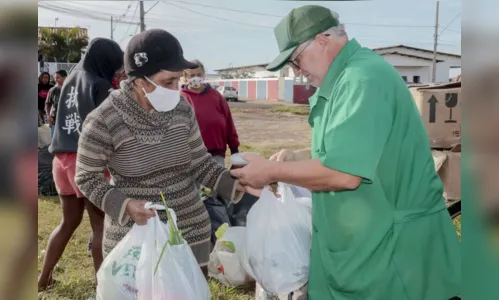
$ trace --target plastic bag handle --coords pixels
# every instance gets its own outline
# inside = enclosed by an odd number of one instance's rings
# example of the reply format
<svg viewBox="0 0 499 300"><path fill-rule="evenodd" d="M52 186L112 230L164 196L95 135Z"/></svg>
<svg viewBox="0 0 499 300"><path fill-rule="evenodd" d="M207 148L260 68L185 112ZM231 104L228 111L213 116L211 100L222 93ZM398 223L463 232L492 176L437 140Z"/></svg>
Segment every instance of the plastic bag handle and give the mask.
<svg viewBox="0 0 499 300"><path fill-rule="evenodd" d="M149 209L162 210L166 210L166 208L162 205L158 204L154 204L151 202L147 202L144 206L144 208Z"/></svg>

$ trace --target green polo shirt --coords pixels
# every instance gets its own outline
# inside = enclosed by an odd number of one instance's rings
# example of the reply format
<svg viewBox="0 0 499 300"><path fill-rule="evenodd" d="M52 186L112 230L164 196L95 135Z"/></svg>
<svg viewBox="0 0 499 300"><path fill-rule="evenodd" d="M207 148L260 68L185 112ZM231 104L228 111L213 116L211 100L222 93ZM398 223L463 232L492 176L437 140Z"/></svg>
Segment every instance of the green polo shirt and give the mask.
<svg viewBox="0 0 499 300"><path fill-rule="evenodd" d="M445 300L460 294L461 270L460 262L461 256L460 245L442 196L443 186L435 170L427 134L416 106L405 83L396 69L371 50L361 47L356 40L352 40L342 50L331 65L321 86L310 99L310 111L309 122L312 127L312 157L321 161L325 167L361 177L363 182L357 189L337 192L313 192L313 230L309 287L309 299L314 300Z"/></svg>

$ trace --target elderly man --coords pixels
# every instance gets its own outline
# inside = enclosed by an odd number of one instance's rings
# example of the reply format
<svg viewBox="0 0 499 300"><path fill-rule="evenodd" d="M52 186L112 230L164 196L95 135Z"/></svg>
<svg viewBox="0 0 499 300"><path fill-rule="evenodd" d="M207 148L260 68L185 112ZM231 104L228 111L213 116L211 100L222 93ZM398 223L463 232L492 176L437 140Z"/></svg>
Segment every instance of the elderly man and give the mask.
<svg viewBox="0 0 499 300"><path fill-rule="evenodd" d="M461 269L460 264L460 246L454 227L445 207L442 184L435 170L427 134L416 106L400 74L381 57L348 37L336 14L321 6L309 5L292 10L274 29L281 54L266 68L274 72L289 64L297 76L303 75L318 91L311 97L309 122L312 128L311 150L294 152L285 149L272 157L277 161L267 160L258 156L247 155L248 166L231 172L244 185L259 189L272 182L284 182L308 188L313 191L313 228L308 297L313 300L429 300L450 299L460 294Z"/></svg>

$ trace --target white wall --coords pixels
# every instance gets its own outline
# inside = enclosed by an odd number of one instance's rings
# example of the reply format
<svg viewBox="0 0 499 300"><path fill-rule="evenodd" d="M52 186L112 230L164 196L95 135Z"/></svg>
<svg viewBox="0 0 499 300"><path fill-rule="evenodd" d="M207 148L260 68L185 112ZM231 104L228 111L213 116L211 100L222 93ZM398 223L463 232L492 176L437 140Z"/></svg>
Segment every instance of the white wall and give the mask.
<svg viewBox="0 0 499 300"><path fill-rule="evenodd" d="M206 74L205 77L206 80L219 80L221 79L221 75L215 74Z"/></svg>
<svg viewBox="0 0 499 300"><path fill-rule="evenodd" d="M441 60L444 62L437 63L436 78L436 82L449 82L450 74L450 67L461 67L461 58L456 57L443 54L437 54L437 60ZM390 49L379 50L375 51L380 54L382 53L395 52L411 55L423 57L430 59L433 59L433 53L424 51L421 51L404 48L388 48ZM398 55L385 55L385 57L397 56L405 60L409 61L411 58ZM431 82L432 66L432 62L428 60L430 68L430 76L428 82ZM425 66L427 65L424 60L413 59L419 61L421 66ZM395 66L408 66L403 64L397 64L391 63Z"/></svg>
<svg viewBox="0 0 499 300"><path fill-rule="evenodd" d="M406 76L407 78L407 83L411 83L415 82L413 80L414 76L420 76L420 82L423 83L427 83L431 81L431 68L429 67L403 67L399 66L401 67L394 67L397 69L401 76Z"/></svg>
<svg viewBox="0 0 499 300"><path fill-rule="evenodd" d="M254 77L259 78L277 77L276 78L279 76L279 72L272 72L268 71L263 68L261 70L251 71L254 72Z"/></svg>

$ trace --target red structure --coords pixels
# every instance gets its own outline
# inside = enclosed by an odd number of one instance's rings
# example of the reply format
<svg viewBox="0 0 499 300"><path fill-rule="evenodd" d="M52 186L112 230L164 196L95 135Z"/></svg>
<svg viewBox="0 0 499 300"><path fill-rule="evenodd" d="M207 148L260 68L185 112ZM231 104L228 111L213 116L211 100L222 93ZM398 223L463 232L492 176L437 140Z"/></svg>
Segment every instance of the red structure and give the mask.
<svg viewBox="0 0 499 300"><path fill-rule="evenodd" d="M278 100L279 96L279 92L278 88L279 84L278 85L278 80L269 80L267 83L267 99L272 100Z"/></svg>
<svg viewBox="0 0 499 300"><path fill-rule="evenodd" d="M315 93L316 89L316 88L310 85L302 84L295 84L293 87L293 102L299 104L309 104L308 99Z"/></svg>

